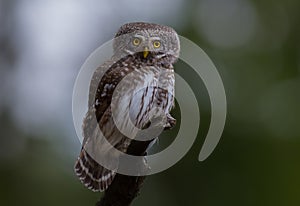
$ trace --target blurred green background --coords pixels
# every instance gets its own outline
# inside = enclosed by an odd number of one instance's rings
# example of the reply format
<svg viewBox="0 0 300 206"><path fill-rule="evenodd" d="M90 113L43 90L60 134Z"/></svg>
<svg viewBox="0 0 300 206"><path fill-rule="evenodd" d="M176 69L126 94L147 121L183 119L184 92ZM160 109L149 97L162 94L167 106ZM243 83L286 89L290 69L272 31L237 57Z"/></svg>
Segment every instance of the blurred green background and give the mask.
<svg viewBox="0 0 300 206"><path fill-rule="evenodd" d="M134 21L144 21L160 23L174 27L179 34L188 38L196 43L208 54L215 64L223 80L226 91L228 104L228 113L226 125L222 138L213 154L205 162L198 162L197 158L207 131L210 119L210 111L208 95L200 79L196 77L192 71L181 62L176 65L176 71L186 79L193 89L199 101L201 116L200 134L190 152L176 165L165 171L147 178L140 196L136 199L133 205L179 205L203 205L207 206L222 205L300 205L300 81L300 2L296 0L281 1L277 0L199 0L160 0L143 1L137 0L117 1L54 1L48 0L42 1L0 0L0 7L0 201L0 205L79 205L94 205L101 195L91 192L83 187L73 173L73 165L80 149L80 144L73 126L71 108L72 89L79 69L90 53L104 42L112 38L118 27L124 23ZM157 148L164 148L169 144L176 133L176 129L163 135ZM178 116L178 107L173 114Z"/></svg>

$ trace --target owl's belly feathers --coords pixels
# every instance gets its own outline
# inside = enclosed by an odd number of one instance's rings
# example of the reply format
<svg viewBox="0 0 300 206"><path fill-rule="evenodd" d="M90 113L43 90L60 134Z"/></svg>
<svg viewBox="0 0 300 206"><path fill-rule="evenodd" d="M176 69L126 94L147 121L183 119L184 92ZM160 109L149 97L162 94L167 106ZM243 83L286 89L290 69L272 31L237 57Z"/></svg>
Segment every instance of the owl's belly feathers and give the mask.
<svg viewBox="0 0 300 206"><path fill-rule="evenodd" d="M140 129L146 126L152 118L168 114L173 105L174 91L173 71L165 71L160 68L149 66L136 70L127 75L118 85L115 90L112 100L112 114L117 127L123 131L131 133L134 126Z"/></svg>

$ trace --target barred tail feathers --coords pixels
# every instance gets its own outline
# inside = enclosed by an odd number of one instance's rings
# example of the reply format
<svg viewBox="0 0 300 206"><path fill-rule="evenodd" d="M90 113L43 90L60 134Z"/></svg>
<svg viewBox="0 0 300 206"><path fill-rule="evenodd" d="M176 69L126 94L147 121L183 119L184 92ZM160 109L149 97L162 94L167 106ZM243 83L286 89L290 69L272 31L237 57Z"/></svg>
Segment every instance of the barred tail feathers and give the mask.
<svg viewBox="0 0 300 206"><path fill-rule="evenodd" d="M89 189L90 189L95 192L101 192L107 189L108 187L112 182L116 173L103 167L100 165L92 158L90 156L83 148L75 164L75 172L81 182Z"/></svg>

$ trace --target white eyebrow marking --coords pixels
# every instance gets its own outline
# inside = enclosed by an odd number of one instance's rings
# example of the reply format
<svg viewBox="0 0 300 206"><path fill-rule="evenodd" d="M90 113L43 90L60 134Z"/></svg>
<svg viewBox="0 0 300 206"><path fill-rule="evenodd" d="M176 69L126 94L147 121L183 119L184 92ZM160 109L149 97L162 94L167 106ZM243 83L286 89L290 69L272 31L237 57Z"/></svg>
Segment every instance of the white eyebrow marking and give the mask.
<svg viewBox="0 0 300 206"><path fill-rule="evenodd" d="M132 35L134 36L134 37L142 39L144 42L145 38L145 37L139 34Z"/></svg>
<svg viewBox="0 0 300 206"><path fill-rule="evenodd" d="M161 40L161 38L159 37L150 37L148 38L152 41L158 40Z"/></svg>

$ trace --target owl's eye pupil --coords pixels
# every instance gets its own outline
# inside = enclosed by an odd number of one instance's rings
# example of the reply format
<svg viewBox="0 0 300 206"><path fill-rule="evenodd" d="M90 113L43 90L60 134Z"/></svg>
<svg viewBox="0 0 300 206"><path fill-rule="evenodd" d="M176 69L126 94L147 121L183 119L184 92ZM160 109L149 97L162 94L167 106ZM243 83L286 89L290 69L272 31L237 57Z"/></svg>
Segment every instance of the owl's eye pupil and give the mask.
<svg viewBox="0 0 300 206"><path fill-rule="evenodd" d="M134 38L133 41L133 45L138 46L140 43L140 39L136 38Z"/></svg>
<svg viewBox="0 0 300 206"><path fill-rule="evenodd" d="M154 41L153 44L153 45L155 48L159 48L161 45L162 44L158 41Z"/></svg>

